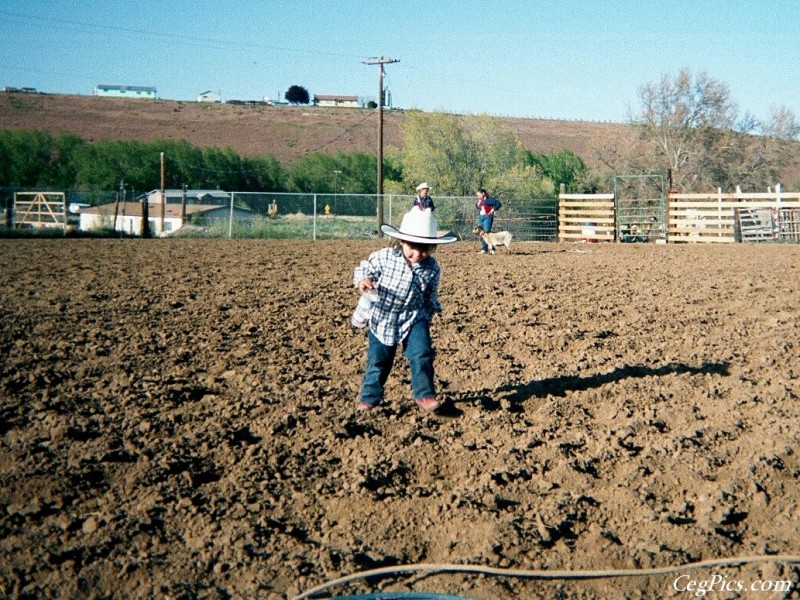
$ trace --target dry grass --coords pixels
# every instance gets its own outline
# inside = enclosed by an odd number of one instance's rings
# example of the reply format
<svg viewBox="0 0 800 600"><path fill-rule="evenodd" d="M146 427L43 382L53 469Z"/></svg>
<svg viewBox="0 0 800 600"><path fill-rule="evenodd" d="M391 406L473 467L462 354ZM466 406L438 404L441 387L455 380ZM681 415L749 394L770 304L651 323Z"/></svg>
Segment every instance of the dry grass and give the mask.
<svg viewBox="0 0 800 600"><path fill-rule="evenodd" d="M38 129L56 134L64 132L75 134L89 141L126 139L143 141L184 139L192 145L228 147L243 156L273 154L280 162L289 162L311 151L342 152L361 151L375 154L377 149L377 112L365 109L323 108L310 106L298 107L244 106L162 100L150 101L71 95L34 95L1 93L0 98L0 129ZM618 124L538 119L504 118L526 148L535 152L570 150L592 166L595 140L617 135L626 129L624 125ZM386 149L403 147L401 128L406 115L401 111L385 111L384 116L384 141Z"/></svg>

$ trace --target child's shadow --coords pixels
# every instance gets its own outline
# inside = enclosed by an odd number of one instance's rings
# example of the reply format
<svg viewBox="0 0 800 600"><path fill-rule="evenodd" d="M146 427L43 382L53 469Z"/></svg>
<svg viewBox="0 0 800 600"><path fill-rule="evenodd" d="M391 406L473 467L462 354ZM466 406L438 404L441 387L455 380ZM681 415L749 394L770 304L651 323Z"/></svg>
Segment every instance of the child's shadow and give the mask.
<svg viewBox="0 0 800 600"><path fill-rule="evenodd" d="M464 413L454 405L480 403L484 410L493 411L502 408L505 403L508 412L521 412L523 403L533 398L542 398L550 395L562 397L569 391L583 391L630 378L642 378L650 376L663 376L673 374L709 374L725 376L729 374L729 362L704 363L699 366L693 366L680 363L671 363L658 367L649 367L641 365L625 365L607 373L582 376L561 376L525 383L504 385L492 390L482 390L475 392L460 392L447 394L449 400L439 413L445 416L459 416ZM444 414L449 409L451 414Z"/></svg>

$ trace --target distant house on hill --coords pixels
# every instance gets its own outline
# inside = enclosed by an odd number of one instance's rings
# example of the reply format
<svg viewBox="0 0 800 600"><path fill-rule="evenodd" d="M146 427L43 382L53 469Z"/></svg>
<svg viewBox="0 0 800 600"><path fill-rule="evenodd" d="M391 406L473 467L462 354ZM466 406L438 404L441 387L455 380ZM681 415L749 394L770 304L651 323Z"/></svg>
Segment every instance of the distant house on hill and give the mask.
<svg viewBox="0 0 800 600"><path fill-rule="evenodd" d="M116 85L97 85L93 91L93 95L107 97L118 97L144 99L156 99L156 87Z"/></svg>
<svg viewBox="0 0 800 600"><path fill-rule="evenodd" d="M201 93L197 97L197 102L204 102L219 103L221 102L221 98L220 94L210 90Z"/></svg>
<svg viewBox="0 0 800 600"><path fill-rule="evenodd" d="M359 107L358 96L324 95L314 95L313 100L313 104L320 106L331 107Z"/></svg>

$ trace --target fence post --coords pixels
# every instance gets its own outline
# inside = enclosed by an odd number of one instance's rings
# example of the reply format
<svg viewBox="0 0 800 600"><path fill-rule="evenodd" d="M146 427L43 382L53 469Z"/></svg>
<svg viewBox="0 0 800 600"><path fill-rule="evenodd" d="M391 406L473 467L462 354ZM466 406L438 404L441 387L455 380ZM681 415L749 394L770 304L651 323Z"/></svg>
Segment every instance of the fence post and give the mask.
<svg viewBox="0 0 800 600"><path fill-rule="evenodd" d="M233 224L234 208L234 198L235 192L231 192L230 201L229 227L228 235L229 239L232 239Z"/></svg>
<svg viewBox="0 0 800 600"><path fill-rule="evenodd" d="M141 237L145 239L149 239L152 237L149 226L149 199L147 194L142 195L142 214Z"/></svg>
<svg viewBox="0 0 800 600"><path fill-rule="evenodd" d="M313 196L313 206L312 229L312 240L316 241L317 217L317 196L316 192Z"/></svg>

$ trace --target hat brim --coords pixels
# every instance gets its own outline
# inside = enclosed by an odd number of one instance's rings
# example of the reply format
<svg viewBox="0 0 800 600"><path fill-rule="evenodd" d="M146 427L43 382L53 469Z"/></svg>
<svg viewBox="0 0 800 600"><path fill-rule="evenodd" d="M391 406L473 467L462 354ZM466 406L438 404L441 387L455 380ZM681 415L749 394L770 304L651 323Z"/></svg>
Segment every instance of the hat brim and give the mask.
<svg viewBox="0 0 800 600"><path fill-rule="evenodd" d="M381 232L389 236L401 240L421 244L445 244L454 242L458 240L458 238L454 236L445 236L433 238L406 234L401 232L393 226L384 224L385 225L381 225Z"/></svg>

